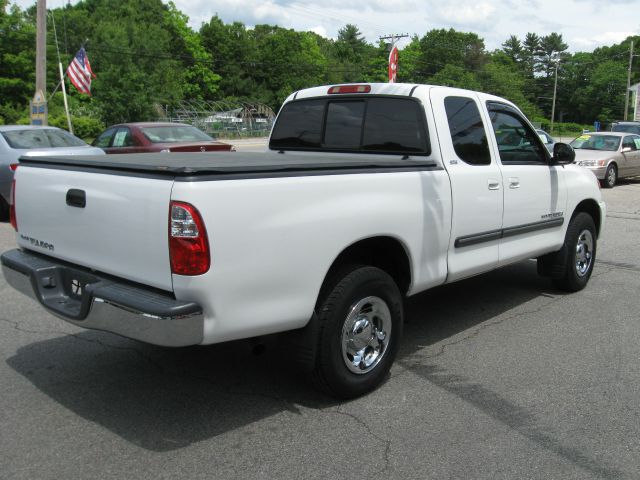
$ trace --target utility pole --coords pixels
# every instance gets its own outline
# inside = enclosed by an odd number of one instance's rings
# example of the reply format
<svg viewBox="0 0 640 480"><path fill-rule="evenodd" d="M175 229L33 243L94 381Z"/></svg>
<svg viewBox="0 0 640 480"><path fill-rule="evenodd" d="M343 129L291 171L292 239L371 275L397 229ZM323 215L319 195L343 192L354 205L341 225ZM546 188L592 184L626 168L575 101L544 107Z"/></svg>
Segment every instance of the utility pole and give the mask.
<svg viewBox="0 0 640 480"><path fill-rule="evenodd" d="M389 83L395 83L396 79L398 64L398 50L395 45L398 40L402 38L407 38L410 36L407 34L391 34L393 35L382 36L378 38L381 40L391 40L391 43L389 45L389 63L388 67L389 77Z"/></svg>
<svg viewBox="0 0 640 480"><path fill-rule="evenodd" d="M36 125L47 125L47 105L45 93L46 89L46 0L37 0L37 9L36 24L37 28L36 39L36 88L35 94L31 103L31 124Z"/></svg>
<svg viewBox="0 0 640 480"><path fill-rule="evenodd" d="M409 38L409 34L404 33L406 34L393 34L379 37L379 40L391 40L390 46L389 50L390 50L394 47L398 40L402 38Z"/></svg>
<svg viewBox="0 0 640 480"><path fill-rule="evenodd" d="M551 121L550 133L553 135L554 121L555 111L556 97L557 87L558 71L559 59L556 59L555 64L555 76L554 87L552 104Z"/></svg>
<svg viewBox="0 0 640 480"><path fill-rule="evenodd" d="M630 93L631 79L632 65L633 57L638 55L633 54L634 47L634 43L631 39L630 45L630 49L628 70L627 85L625 97L624 121L627 121L628 117L628 110Z"/></svg>

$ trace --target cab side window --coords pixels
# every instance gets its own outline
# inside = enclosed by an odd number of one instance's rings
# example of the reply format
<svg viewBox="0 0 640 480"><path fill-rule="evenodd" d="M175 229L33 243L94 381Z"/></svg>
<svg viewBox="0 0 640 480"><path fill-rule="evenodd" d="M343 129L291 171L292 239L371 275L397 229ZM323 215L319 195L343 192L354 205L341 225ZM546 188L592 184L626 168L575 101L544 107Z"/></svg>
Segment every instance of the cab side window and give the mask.
<svg viewBox="0 0 640 480"><path fill-rule="evenodd" d="M112 145L114 147L126 147L133 146L133 141L131 133L128 127L121 127L117 129L114 137Z"/></svg>
<svg viewBox="0 0 640 480"><path fill-rule="evenodd" d="M115 133L116 129L111 127L101 134L93 143L94 146L101 148L108 148Z"/></svg>
<svg viewBox="0 0 640 480"><path fill-rule="evenodd" d="M493 129L498 147L500 157L502 164L548 164L546 149L543 145L540 138L520 115L518 111L508 105L493 102L489 102L487 106L489 111Z"/></svg>
<svg viewBox="0 0 640 480"><path fill-rule="evenodd" d="M632 152L633 151L639 150L638 149L636 145L636 141L640 140L640 137L636 136L625 136L623 140L622 148L630 148ZM638 140L634 141L634 138Z"/></svg>
<svg viewBox="0 0 640 480"><path fill-rule="evenodd" d="M454 149L458 157L466 163L473 165L487 165L491 163L491 158L485 129L477 106L474 100L469 97L447 97L444 101L449 127L451 137Z"/></svg>

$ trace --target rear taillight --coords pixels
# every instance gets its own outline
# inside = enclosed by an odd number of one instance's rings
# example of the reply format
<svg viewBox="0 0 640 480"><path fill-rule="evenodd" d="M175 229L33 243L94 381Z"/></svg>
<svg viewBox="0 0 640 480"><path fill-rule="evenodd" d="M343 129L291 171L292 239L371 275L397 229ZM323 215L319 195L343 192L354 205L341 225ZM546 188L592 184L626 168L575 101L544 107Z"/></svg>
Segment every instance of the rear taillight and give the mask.
<svg viewBox="0 0 640 480"><path fill-rule="evenodd" d="M360 93L368 93L372 90L370 85L341 85L339 86L334 86L329 88L328 94L339 94Z"/></svg>
<svg viewBox="0 0 640 480"><path fill-rule="evenodd" d="M16 232L18 231L18 227L16 214L15 207L15 198L16 182L13 178L11 186L10 203L10 207L9 211L10 215L10 223ZM10 166L13 167L14 163ZM11 169L15 170L14 168Z"/></svg>
<svg viewBox="0 0 640 480"><path fill-rule="evenodd" d="M209 244L204 223L197 209L188 203L180 202L171 202L169 216L169 244L171 268L173 274L192 276L204 274L210 269L210 263Z"/></svg>

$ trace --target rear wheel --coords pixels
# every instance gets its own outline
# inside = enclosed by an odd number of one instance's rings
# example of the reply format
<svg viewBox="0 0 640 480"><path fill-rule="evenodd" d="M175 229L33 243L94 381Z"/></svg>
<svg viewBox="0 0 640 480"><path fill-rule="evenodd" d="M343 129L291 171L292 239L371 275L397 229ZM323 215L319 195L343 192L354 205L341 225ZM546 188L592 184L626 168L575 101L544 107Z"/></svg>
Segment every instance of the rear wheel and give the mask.
<svg viewBox="0 0 640 480"><path fill-rule="evenodd" d="M605 178L603 179L602 184L604 188L613 188L617 182L618 174L616 166L612 164L608 166L605 174Z"/></svg>
<svg viewBox="0 0 640 480"><path fill-rule="evenodd" d="M328 281L318 302L317 313L319 324L317 357L312 376L315 386L335 397L352 398L366 393L377 387L385 378L396 356L402 332L403 322L402 296L393 279L385 271L369 266L350 266L339 271Z"/></svg>
<svg viewBox="0 0 640 480"><path fill-rule="evenodd" d="M554 279L554 283L560 288L566 291L574 292L583 289L587 284L592 273L596 257L596 231L594 222L591 216L583 212L579 212L571 221L568 227L563 248L565 251L565 260L560 271L562 273ZM562 254L557 256L562 259Z"/></svg>

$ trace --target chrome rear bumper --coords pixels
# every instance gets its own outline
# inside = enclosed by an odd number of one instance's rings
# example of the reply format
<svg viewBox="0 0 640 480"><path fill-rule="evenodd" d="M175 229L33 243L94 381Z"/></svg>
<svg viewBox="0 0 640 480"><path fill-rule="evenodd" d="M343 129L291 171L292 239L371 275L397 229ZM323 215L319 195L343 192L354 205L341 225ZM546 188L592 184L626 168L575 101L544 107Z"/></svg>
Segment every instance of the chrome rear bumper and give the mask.
<svg viewBox="0 0 640 480"><path fill-rule="evenodd" d="M15 249L4 253L0 258L5 279L12 287L42 304L49 312L70 323L84 328L108 331L130 338L158 345L175 347L199 344L203 341L204 316L201 307L196 303L176 300L169 294L120 279L94 273L77 266L27 251Z"/></svg>

